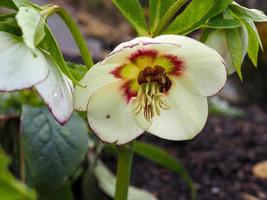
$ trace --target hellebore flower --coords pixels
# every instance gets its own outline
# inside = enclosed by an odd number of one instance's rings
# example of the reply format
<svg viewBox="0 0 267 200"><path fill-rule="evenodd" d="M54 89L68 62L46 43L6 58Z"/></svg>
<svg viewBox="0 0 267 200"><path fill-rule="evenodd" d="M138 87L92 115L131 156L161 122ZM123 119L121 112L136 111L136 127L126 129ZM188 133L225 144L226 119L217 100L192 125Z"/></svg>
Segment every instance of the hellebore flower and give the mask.
<svg viewBox="0 0 267 200"><path fill-rule="evenodd" d="M0 91L13 91L31 88L34 86L48 106L57 121L63 124L69 119L73 109L73 85L63 74L48 56L40 50L38 49L33 53L31 49L27 47L21 38L6 32L0 32Z"/></svg>
<svg viewBox="0 0 267 200"><path fill-rule="evenodd" d="M74 93L74 109L81 111L87 111L89 125L102 141L109 143L115 143L119 145L127 143L134 139L146 131L159 137L171 140L185 140L190 139L197 135L202 129L207 119L208 112L207 97L218 93L222 88L226 81L226 71L223 60L217 52L201 43L190 38L182 36L167 35L154 38L140 37L128 42L123 43L116 47L114 51L104 60L98 63L90 69L80 83L86 87L77 86Z"/></svg>

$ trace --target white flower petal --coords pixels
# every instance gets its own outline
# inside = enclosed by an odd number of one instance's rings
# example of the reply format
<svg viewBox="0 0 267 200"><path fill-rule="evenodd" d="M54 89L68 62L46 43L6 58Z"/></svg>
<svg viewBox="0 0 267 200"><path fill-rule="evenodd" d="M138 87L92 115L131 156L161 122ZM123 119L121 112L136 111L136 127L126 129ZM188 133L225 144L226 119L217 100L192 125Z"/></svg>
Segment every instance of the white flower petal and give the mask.
<svg viewBox="0 0 267 200"><path fill-rule="evenodd" d="M216 51L201 43L195 40L188 37L175 35L165 35L154 38L140 37L120 45L101 63L106 64L123 63L128 61L127 59L135 52L140 49L151 49L159 51L160 53L174 55L183 60L185 65L185 71L182 77L179 77L183 83L191 87L193 91L204 96L211 96L215 94L222 89L226 81L226 71L224 62L222 58Z"/></svg>
<svg viewBox="0 0 267 200"><path fill-rule="evenodd" d="M150 133L159 137L170 140L186 140L194 138L203 128L207 119L208 111L207 98L196 94L192 92L178 82L173 84L173 85L166 99L167 104L170 106L170 110L161 110L161 115L154 118L151 126L148 130Z"/></svg>
<svg viewBox="0 0 267 200"><path fill-rule="evenodd" d="M128 49L138 45L139 44L150 43L154 41L153 38L147 37L138 37L136 38L135 38L129 41L125 42L124 42L120 44L110 53L111 55L118 52L122 50Z"/></svg>
<svg viewBox="0 0 267 200"><path fill-rule="evenodd" d="M124 98L121 93L121 87L124 81L120 81L106 86L96 91L89 101L88 106L87 112L88 118L88 122L93 131L96 133L101 140L107 143L115 143L119 145L127 143L131 141L143 133L145 130L144 128L140 128L140 125L145 126L147 128L151 125L147 122L145 122L144 116L141 114L135 116L133 112L133 106L131 102L127 104Z"/></svg>
<svg viewBox="0 0 267 200"><path fill-rule="evenodd" d="M145 37L138 37L130 41L122 43L115 48L109 55L106 59L101 62L103 64L113 64L120 63L129 62L129 58L139 50L156 50L163 53L166 51L173 51L173 48L177 48L180 47L176 44L170 43L164 43L153 38Z"/></svg>
<svg viewBox="0 0 267 200"><path fill-rule="evenodd" d="M98 63L89 70L84 77L80 82L80 84L85 87L77 86L76 86L74 94L74 109L80 111L86 111L88 102L92 94L98 89L106 85L121 80L116 78L115 78L113 74L111 74L111 71L120 66L118 65L120 64L106 65L101 64L103 63Z"/></svg>
<svg viewBox="0 0 267 200"><path fill-rule="evenodd" d="M43 81L40 83L35 85L35 87L42 97L50 109L55 118L59 123L63 124L67 122L70 117L73 110L73 86L71 82L57 67L49 58L48 60L49 64L49 74L47 78Z"/></svg>
<svg viewBox="0 0 267 200"><path fill-rule="evenodd" d="M42 52L38 50L34 51L35 55L33 53L20 39L13 35L5 32L0 32L0 91L8 91L19 90L32 87L35 84L40 82L46 78L48 74L48 64L46 59Z"/></svg>
<svg viewBox="0 0 267 200"><path fill-rule="evenodd" d="M176 44L180 46L179 48L174 48L168 52L165 52L177 56L183 60L185 69L184 73L179 79L182 83L189 87L198 94L205 96L211 96L217 93L222 89L225 84L227 76L224 62L222 58L216 51L205 45L195 40L188 37L183 36L171 35L163 35L165 36L160 36L154 39L160 42L172 43Z"/></svg>

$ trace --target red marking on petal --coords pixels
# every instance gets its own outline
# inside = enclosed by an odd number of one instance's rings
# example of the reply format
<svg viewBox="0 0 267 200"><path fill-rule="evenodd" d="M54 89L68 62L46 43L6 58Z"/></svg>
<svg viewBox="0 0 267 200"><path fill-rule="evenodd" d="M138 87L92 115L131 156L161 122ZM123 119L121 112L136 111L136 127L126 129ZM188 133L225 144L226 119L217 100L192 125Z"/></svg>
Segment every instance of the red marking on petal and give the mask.
<svg viewBox="0 0 267 200"><path fill-rule="evenodd" d="M123 66L120 66L111 71L111 74L113 74L115 78L122 79L123 78L121 74L121 71L125 65L121 65Z"/></svg>
<svg viewBox="0 0 267 200"><path fill-rule="evenodd" d="M182 75L182 74L184 70L184 61L176 56L172 55L166 55L163 57L167 59L173 64L173 68L171 72L168 72L172 75L178 76Z"/></svg>
<svg viewBox="0 0 267 200"><path fill-rule="evenodd" d="M151 50L149 49L147 50L143 49L141 50L139 49L130 56L129 59L130 60L133 62L134 62L140 57L148 57L155 58L158 54L159 53L155 50Z"/></svg>
<svg viewBox="0 0 267 200"><path fill-rule="evenodd" d="M122 85L121 90L122 88L123 96L125 97L127 104L130 102L131 98L137 96L137 91L132 90L131 87L131 81L130 81L126 82L126 83Z"/></svg>

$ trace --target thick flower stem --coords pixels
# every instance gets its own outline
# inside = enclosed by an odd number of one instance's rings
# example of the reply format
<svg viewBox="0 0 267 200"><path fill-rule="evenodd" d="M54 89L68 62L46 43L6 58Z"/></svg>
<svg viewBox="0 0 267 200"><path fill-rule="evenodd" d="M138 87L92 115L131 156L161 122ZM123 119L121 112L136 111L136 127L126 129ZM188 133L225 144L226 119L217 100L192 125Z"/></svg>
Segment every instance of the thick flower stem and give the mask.
<svg viewBox="0 0 267 200"><path fill-rule="evenodd" d="M53 5L48 8L49 9L44 10L44 14L46 18L47 17L55 13L56 13L60 16L67 26L71 33L80 51L84 62L88 69L94 65L94 64L91 53L90 52L88 49L87 44L85 40L76 23L70 15L66 10L58 6L54 5Z"/></svg>
<svg viewBox="0 0 267 200"><path fill-rule="evenodd" d="M132 163L133 155L133 148L134 144L133 142L129 144L128 144L118 147L118 157L117 174L116 189L115 196L115 200L127 200L128 195L128 191L130 179Z"/></svg>

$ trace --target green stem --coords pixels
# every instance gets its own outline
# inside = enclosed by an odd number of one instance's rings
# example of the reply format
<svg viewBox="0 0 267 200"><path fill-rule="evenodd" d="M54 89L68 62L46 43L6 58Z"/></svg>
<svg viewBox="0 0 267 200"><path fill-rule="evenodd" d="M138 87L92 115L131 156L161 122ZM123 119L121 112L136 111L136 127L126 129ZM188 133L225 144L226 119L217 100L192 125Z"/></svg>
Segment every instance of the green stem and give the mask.
<svg viewBox="0 0 267 200"><path fill-rule="evenodd" d="M130 179L132 163L133 153L133 148L134 144L132 141L132 143L118 147L118 153L119 159L118 157L117 174L116 189L115 196L115 200L127 200L128 196L128 191Z"/></svg>
<svg viewBox="0 0 267 200"><path fill-rule="evenodd" d="M21 138L20 131L17 129L15 129L15 134L16 132L15 138L16 136L16 142L18 150L19 166L19 175L20 179L24 184L26 181L26 176L25 163L24 150L21 142ZM13 121L12 126L16 127L15 126L14 123Z"/></svg>
<svg viewBox="0 0 267 200"><path fill-rule="evenodd" d="M67 26L71 33L80 51L84 62L88 69L90 69L94 64L91 53L90 52L88 49L87 44L81 32L80 31L78 26L71 16L65 9L55 5L53 5L43 11L43 13L46 18L51 15L55 13L56 13L60 16Z"/></svg>
<svg viewBox="0 0 267 200"><path fill-rule="evenodd" d="M153 37L159 35L162 31L170 22L177 12L188 0L177 0L168 10L164 16L163 17L159 24L152 33L152 35Z"/></svg>

